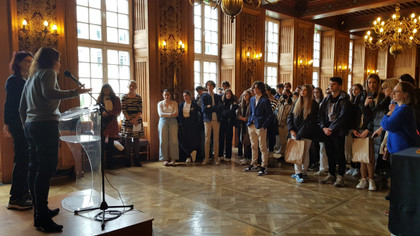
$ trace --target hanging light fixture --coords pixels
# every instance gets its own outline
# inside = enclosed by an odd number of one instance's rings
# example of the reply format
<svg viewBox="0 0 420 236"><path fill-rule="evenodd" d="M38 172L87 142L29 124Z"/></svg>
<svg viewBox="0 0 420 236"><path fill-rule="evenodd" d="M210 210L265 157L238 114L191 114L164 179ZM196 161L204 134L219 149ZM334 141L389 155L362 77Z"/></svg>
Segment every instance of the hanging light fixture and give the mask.
<svg viewBox="0 0 420 236"><path fill-rule="evenodd" d="M244 2L256 8L260 7L263 1L269 4L273 4L278 2L280 0L188 0L192 7L193 6L199 5L204 3L210 6L214 9L218 7L220 5L222 10L224 14L230 16L231 20L232 24L233 23L235 16L236 16L241 13L241 12L243 8L243 4Z"/></svg>
<svg viewBox="0 0 420 236"><path fill-rule="evenodd" d="M410 18L402 17L401 19L400 12L400 4L397 4L395 14L393 14L391 18L385 21L379 17L373 22L373 26L372 31L367 31L364 37L365 46L373 50L377 49L384 50L389 47L389 51L392 55L396 56L402 52L404 48L408 48L415 44L420 44L420 39L417 33L420 29L420 15L417 19L414 13L411 14Z"/></svg>

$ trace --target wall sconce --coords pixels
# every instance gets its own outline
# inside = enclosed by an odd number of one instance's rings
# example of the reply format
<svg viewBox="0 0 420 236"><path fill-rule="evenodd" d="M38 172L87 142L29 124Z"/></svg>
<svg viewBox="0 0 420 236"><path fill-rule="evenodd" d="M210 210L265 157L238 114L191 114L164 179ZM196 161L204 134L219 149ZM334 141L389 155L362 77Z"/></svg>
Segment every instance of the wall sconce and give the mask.
<svg viewBox="0 0 420 236"><path fill-rule="evenodd" d="M306 62L302 59L301 58L298 62L298 66L303 68L305 70L310 69L308 68L312 67L313 63L313 60L312 59L308 61L307 59Z"/></svg>
<svg viewBox="0 0 420 236"><path fill-rule="evenodd" d="M24 19L22 22L22 28L20 30L24 33L26 33L28 30L27 25L27 21Z"/></svg>
<svg viewBox="0 0 420 236"><path fill-rule="evenodd" d="M342 74L348 71L350 68L347 67L347 65L341 66L342 65L338 66L338 71L341 75Z"/></svg>
<svg viewBox="0 0 420 236"><path fill-rule="evenodd" d="M251 53L248 51L246 54L246 59L247 61L251 61L260 62L262 59L262 53L254 53L253 57L251 57Z"/></svg>
<svg viewBox="0 0 420 236"><path fill-rule="evenodd" d="M167 44L165 40L162 42L162 50L166 52L167 48Z"/></svg>
<svg viewBox="0 0 420 236"><path fill-rule="evenodd" d="M173 53L177 53L181 54L185 53L185 45L181 40L175 45L177 46L169 50L169 52ZM168 50L168 42L165 40L163 40L161 45L161 49L166 53Z"/></svg>
<svg viewBox="0 0 420 236"><path fill-rule="evenodd" d="M378 74L379 72L379 70L371 69L373 70L369 69L367 71L368 76L370 74L374 74L374 73Z"/></svg>
<svg viewBox="0 0 420 236"><path fill-rule="evenodd" d="M178 44L178 49L180 53L184 53L185 51L185 45L186 44L182 43L181 39Z"/></svg>

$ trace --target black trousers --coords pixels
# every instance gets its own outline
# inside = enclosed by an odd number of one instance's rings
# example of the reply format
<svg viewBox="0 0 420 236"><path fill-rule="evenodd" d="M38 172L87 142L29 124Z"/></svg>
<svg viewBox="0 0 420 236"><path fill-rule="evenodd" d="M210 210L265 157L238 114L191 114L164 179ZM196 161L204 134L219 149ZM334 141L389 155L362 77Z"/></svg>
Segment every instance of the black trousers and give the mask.
<svg viewBox="0 0 420 236"><path fill-rule="evenodd" d="M134 155L133 159L135 162L139 161L139 157L140 145L139 146L140 139L138 138L133 138L129 137L131 138L125 138L125 150L126 160L126 164L131 164L131 157L134 151ZM135 150L132 150L133 149Z"/></svg>
<svg viewBox="0 0 420 236"><path fill-rule="evenodd" d="M223 152L225 148L226 152L226 158L231 158L232 154L232 149L233 129L233 124L232 124L225 120L220 121L219 140L219 156L223 156Z"/></svg>
<svg viewBox="0 0 420 236"><path fill-rule="evenodd" d="M58 121L44 121L40 122L31 122L25 124L25 134L27 138L29 147L29 156L30 160L29 167L29 187L33 201L35 218L41 219L49 217L48 210L48 199L50 184L50 180L56 171L58 160L58 142L59 136L58 125Z"/></svg>
<svg viewBox="0 0 420 236"><path fill-rule="evenodd" d="M339 165L338 170L338 174L342 176L344 176L345 171L346 167L346 162L344 150L345 140L345 136L340 136L337 134L331 134L330 136L326 136L325 143L326 152L328 157L329 171L331 175L335 176L336 168L336 164L338 164Z"/></svg>
<svg viewBox="0 0 420 236"><path fill-rule="evenodd" d="M10 194L10 199L11 201L25 198L29 192L28 183L28 170L29 162L28 145L25 137L23 128L21 124L9 124L9 130L13 138L14 144L14 154L15 152L14 160L14 164Z"/></svg>

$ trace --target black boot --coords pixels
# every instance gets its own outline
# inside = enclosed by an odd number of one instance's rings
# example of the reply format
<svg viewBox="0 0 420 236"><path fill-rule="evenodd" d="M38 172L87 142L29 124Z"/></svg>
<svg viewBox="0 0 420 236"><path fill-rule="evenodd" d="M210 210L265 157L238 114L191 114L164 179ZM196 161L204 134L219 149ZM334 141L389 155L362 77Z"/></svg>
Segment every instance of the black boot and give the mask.
<svg viewBox="0 0 420 236"><path fill-rule="evenodd" d="M34 225L37 229L37 230L45 232L61 232L64 226L56 224L50 217L46 217L48 218L35 218Z"/></svg>

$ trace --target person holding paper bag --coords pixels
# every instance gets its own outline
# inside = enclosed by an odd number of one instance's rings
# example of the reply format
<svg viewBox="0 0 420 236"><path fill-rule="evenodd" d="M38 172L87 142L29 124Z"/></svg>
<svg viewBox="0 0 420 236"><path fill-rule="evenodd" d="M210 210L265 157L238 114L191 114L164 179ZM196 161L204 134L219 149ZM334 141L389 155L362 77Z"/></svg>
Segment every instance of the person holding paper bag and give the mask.
<svg viewBox="0 0 420 236"><path fill-rule="evenodd" d="M134 164L140 167L142 166L139 159L139 153L140 149L139 140L144 135L142 117L142 99L140 95L136 94L137 82L133 80L130 80L128 88L129 88L129 93L124 95L122 99L122 111L124 115L124 119L122 125L122 135L125 140L125 146L127 162L126 163L127 166L131 166L132 147L134 146Z"/></svg>
<svg viewBox="0 0 420 236"><path fill-rule="evenodd" d="M311 145L312 139L314 139L316 135L319 106L317 102L313 100L313 92L312 85L305 84L301 88L300 95L290 113L287 120L288 129L291 135L292 139L302 140L305 142L304 153L304 157L302 165L295 164L295 174L292 175L292 178L295 178L297 182L301 183L305 182L305 178L307 177L307 171L309 164L309 150Z"/></svg>

